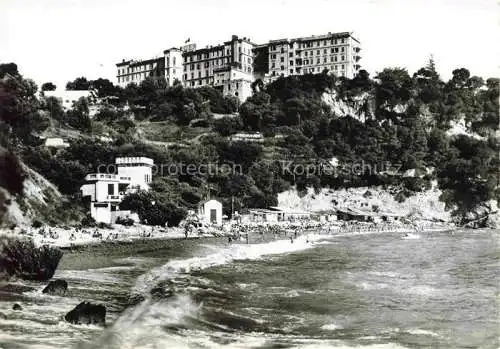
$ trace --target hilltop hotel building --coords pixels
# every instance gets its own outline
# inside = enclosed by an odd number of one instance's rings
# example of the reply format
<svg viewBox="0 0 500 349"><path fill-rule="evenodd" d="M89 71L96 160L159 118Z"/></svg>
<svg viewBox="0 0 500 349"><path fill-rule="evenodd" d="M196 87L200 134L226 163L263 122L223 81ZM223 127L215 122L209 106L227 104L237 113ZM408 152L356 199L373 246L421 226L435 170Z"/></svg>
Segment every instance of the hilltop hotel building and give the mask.
<svg viewBox="0 0 500 349"><path fill-rule="evenodd" d="M186 45L179 48L172 48L164 51L162 56L141 61L125 60L117 64L117 75L118 83L122 88L131 83L139 84L147 78L159 79L164 77L168 86L172 86L176 80L186 87L199 87L208 85L220 90L223 94L235 96L243 101L251 95L251 84L258 78L262 78L266 82L285 76L321 73L325 69L336 75L351 78L355 76L360 67L359 60L360 43L349 31L341 33L330 33L323 35L289 39L272 40L265 44L257 45L253 43L247 38L239 38L233 34L231 40L219 45L198 49L195 44ZM255 71L254 61L258 57L268 64L262 71Z"/></svg>

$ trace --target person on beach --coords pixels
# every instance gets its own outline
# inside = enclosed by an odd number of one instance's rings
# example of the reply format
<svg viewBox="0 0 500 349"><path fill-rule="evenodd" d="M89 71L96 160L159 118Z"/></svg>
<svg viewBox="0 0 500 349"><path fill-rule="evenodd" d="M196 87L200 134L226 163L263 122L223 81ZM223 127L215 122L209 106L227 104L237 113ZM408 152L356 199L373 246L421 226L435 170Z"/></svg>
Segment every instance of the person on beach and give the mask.
<svg viewBox="0 0 500 349"><path fill-rule="evenodd" d="M245 235L246 235L246 244L249 244L249 235L247 231Z"/></svg>
<svg viewBox="0 0 500 349"><path fill-rule="evenodd" d="M292 236L290 236L290 240L293 245L294 240Z"/></svg>
<svg viewBox="0 0 500 349"><path fill-rule="evenodd" d="M231 244L232 242L232 238L229 234L228 239L228 243Z"/></svg>

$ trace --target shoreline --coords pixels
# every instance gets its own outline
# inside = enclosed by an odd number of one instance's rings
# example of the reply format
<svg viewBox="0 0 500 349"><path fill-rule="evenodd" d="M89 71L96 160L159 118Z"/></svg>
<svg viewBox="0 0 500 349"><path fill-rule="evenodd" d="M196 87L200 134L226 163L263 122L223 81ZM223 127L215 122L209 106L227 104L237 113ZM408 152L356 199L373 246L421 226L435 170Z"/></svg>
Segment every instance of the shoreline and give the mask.
<svg viewBox="0 0 500 349"><path fill-rule="evenodd" d="M38 228L17 226L14 230L0 229L0 236L8 236L18 238L28 238L33 240L36 246L46 245L59 248L65 252L128 246L153 241L212 239L225 239L230 236L235 237L235 232L222 229L217 230L218 234L209 233L185 235L184 229L177 227L155 227L138 224L133 226L127 226L115 225L111 228L44 227ZM313 232L326 235L337 234L346 235L364 233L387 233L391 232L406 233L437 232L460 229L460 227L447 223L431 224L427 221L422 221L417 224L382 224L347 221L337 221L328 223L316 224L308 228L304 228L299 224L284 226L280 226L277 232L272 232L270 228L279 224L269 222L265 223L246 225L243 231L237 231L238 239L233 239L232 244L245 244L245 232L252 237L251 243L266 241L272 241L281 238L287 239L296 235L290 231L298 228L297 236Z"/></svg>

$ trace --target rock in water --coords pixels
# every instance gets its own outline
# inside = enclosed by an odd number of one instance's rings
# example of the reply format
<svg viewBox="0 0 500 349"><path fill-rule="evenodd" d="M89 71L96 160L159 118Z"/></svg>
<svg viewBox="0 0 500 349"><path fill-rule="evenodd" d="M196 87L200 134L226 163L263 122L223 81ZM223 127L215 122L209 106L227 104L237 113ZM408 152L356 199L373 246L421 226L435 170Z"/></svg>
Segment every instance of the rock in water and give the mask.
<svg viewBox="0 0 500 349"><path fill-rule="evenodd" d="M13 310L17 311L21 311L22 309L22 307L17 303L15 303L12 308Z"/></svg>
<svg viewBox="0 0 500 349"><path fill-rule="evenodd" d="M65 321L75 324L88 324L105 325L106 309L104 305L97 304L93 304L88 302L81 302L72 310L65 315Z"/></svg>
<svg viewBox="0 0 500 349"><path fill-rule="evenodd" d="M48 285L43 289L42 293L47 294L54 295L63 296L66 294L68 286L67 282L64 280L58 279L56 280L50 281Z"/></svg>

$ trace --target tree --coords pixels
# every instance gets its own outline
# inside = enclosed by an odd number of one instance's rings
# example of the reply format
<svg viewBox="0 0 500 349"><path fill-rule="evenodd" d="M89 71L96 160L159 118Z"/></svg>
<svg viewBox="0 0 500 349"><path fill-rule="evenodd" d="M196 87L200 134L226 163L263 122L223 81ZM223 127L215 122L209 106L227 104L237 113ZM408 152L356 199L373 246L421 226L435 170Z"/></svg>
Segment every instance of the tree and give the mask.
<svg viewBox="0 0 500 349"><path fill-rule="evenodd" d="M107 79L99 78L95 80L89 82L89 87L96 90L97 92L97 96L100 98L112 96L117 96L120 92L120 88L116 86L110 81Z"/></svg>
<svg viewBox="0 0 500 349"><path fill-rule="evenodd" d="M47 82L41 85L41 91L55 91L56 89L56 85L55 85L51 82Z"/></svg>
<svg viewBox="0 0 500 349"><path fill-rule="evenodd" d="M50 96L45 98L44 109L45 109L49 112L49 116L54 120L61 122L63 120L64 116L64 111L60 101L58 98Z"/></svg>
<svg viewBox="0 0 500 349"><path fill-rule="evenodd" d="M214 123L213 129L222 136L229 136L243 129L243 120L238 116L233 117L226 117L219 119L215 120Z"/></svg>
<svg viewBox="0 0 500 349"><path fill-rule="evenodd" d="M381 82L377 86L377 100L379 108L387 105L392 107L406 102L410 99L411 94L410 92L413 86L413 82L406 69L402 68L386 68L375 77Z"/></svg>
<svg viewBox="0 0 500 349"><path fill-rule="evenodd" d="M0 64L0 80L2 77L3 79L5 75L8 74L12 76L18 76L19 74L17 65L14 63L3 63L5 64Z"/></svg>
<svg viewBox="0 0 500 349"><path fill-rule="evenodd" d="M68 125L80 130L91 130L91 121L89 115L89 108L87 98L82 97L77 101L75 102L71 110L68 111L66 117L66 121Z"/></svg>
<svg viewBox="0 0 500 349"><path fill-rule="evenodd" d="M470 77L470 73L467 69L463 68L459 68L461 69L457 69L453 70L452 74L453 74L452 78L449 83L450 86L455 89L459 89L464 88L468 86L469 79Z"/></svg>
<svg viewBox="0 0 500 349"><path fill-rule="evenodd" d="M130 210L138 213L140 220L149 225L170 226L177 226L186 215L187 211L169 202L165 202L162 197L154 193L146 192L140 192L127 195L120 204L120 209L125 210Z"/></svg>
<svg viewBox="0 0 500 349"><path fill-rule="evenodd" d="M72 81L68 82L66 85L66 90L88 90L91 86L91 82L89 81L84 77L79 77Z"/></svg>
<svg viewBox="0 0 500 349"><path fill-rule="evenodd" d="M27 143L35 142L36 140L32 133L41 132L47 128L49 124L48 119L41 114L39 109L40 104L36 96L37 86L33 80L25 79L17 72L17 66L13 63L2 66L2 70L11 72L5 75L0 81L0 127L5 130L5 137L11 138L12 141L17 140Z"/></svg>

